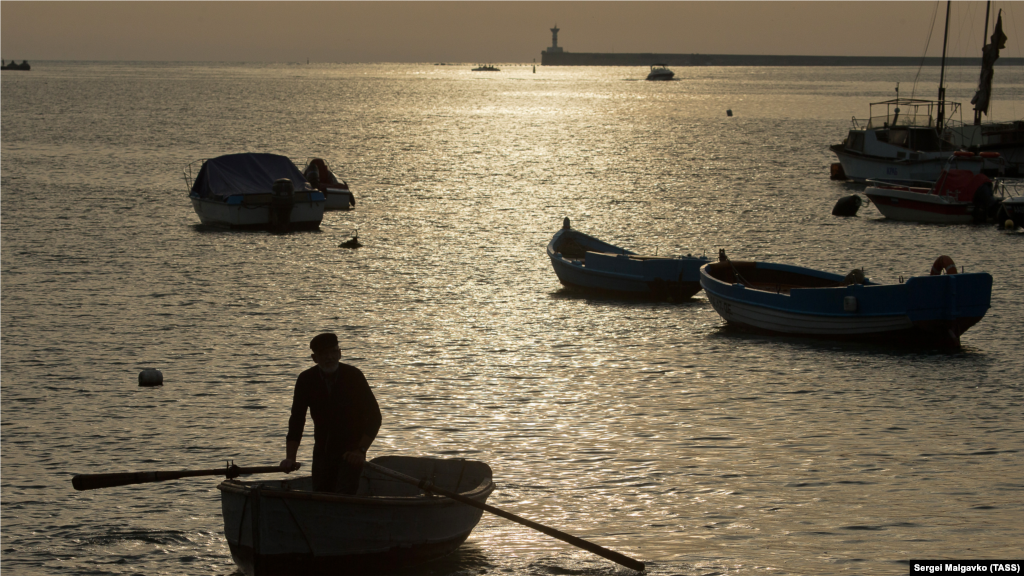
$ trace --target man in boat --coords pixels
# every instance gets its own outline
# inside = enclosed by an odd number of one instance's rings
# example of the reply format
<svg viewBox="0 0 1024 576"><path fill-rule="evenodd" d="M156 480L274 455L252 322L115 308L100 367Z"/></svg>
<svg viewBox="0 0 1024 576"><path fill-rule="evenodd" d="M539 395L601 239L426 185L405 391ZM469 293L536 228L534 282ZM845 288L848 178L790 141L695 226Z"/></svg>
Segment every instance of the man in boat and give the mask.
<svg viewBox="0 0 1024 576"><path fill-rule="evenodd" d="M323 332L311 340L312 359L317 365L302 372L296 381L286 442L286 458L279 465L288 472L298 468L296 460L308 409L314 424L314 442L312 468L313 491L356 494L366 453L377 434L383 419L377 401L364 375L358 368L340 362L341 354L336 334Z"/></svg>

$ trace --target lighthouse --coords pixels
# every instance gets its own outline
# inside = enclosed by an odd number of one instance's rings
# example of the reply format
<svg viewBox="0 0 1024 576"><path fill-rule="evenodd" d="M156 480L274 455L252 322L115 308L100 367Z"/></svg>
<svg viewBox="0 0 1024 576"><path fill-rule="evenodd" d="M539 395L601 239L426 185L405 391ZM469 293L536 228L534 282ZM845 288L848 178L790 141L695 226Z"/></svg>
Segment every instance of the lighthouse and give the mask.
<svg viewBox="0 0 1024 576"><path fill-rule="evenodd" d="M563 51L562 48L558 47L558 35L559 29L556 23L555 27L551 28L550 30L552 33L552 44L547 50L548 53L560 53Z"/></svg>

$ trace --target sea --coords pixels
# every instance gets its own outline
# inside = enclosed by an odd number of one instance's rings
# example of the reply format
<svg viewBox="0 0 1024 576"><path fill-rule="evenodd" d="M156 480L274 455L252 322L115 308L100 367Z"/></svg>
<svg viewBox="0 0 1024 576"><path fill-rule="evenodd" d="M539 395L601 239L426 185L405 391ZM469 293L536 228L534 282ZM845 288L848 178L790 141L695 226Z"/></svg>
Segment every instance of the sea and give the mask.
<svg viewBox="0 0 1024 576"><path fill-rule="evenodd" d="M644 562L652 576L907 574L910 561L1024 558L1024 233L985 225L934 225L888 221L870 204L850 218L830 214L836 201L865 187L830 179L831 151L872 102L900 97L935 98L940 77L937 67L678 67L671 82L645 82L646 68L497 64L498 72L474 72L472 63L379 64L41 61L1 76L2 381L0 563L5 575L239 575L225 539L217 476L78 492L70 484L75 474L277 465L284 457L286 428L296 375L310 365L308 341L320 331L339 333L344 360L365 372L385 417L370 454L474 459L490 465L497 488L488 503ZM565 217L579 230L646 255L694 254L793 264L844 274L857 267L878 283L927 274L938 255L949 255L962 270L992 274L991 309L954 350L767 336L727 328L702 291L686 302L627 301L576 294L560 286L544 250ZM202 226L189 201L185 176L190 162L238 152L273 152L295 160L323 157L355 193L355 210L328 212L318 232L227 231ZM629 569L501 517L485 514L466 543L453 555L400 573L438 576L631 574ZM1024 69L997 67L990 120L1024 119ZM946 70L947 97L963 102L966 122L978 71ZM148 367L163 373L162 387L139 387L137 376ZM298 454L308 470L311 441ZM356 236L362 248L339 247Z"/></svg>

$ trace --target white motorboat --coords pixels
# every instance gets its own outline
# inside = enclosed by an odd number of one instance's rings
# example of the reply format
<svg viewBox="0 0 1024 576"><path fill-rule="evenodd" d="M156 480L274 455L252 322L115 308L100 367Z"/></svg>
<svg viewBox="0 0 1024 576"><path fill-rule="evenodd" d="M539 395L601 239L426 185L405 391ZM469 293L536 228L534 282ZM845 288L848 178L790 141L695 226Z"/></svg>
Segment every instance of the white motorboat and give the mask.
<svg viewBox="0 0 1024 576"><path fill-rule="evenodd" d="M1000 203L994 196L993 182L983 174L975 174L968 170L958 169L944 169L934 185L925 187L882 181L869 180L865 193L883 216L892 220L950 224L983 223L993 216Z"/></svg>
<svg viewBox="0 0 1024 576"><path fill-rule="evenodd" d="M323 217L325 198L321 192L311 187L297 167L287 157L264 153L240 153L193 162L184 169L184 176L194 210L204 225L232 228L260 228L278 231L318 229ZM201 162L198 172L193 179L192 170Z"/></svg>
<svg viewBox="0 0 1024 576"><path fill-rule="evenodd" d="M1004 197L999 208L995 219L997 224L1004 225L1008 219L1012 222L1014 228L1024 227L1024 180L1020 179L1000 179L997 184L1000 192Z"/></svg>
<svg viewBox="0 0 1024 576"><path fill-rule="evenodd" d="M650 72L645 80L672 80L675 73L668 69L665 64L655 64L650 67Z"/></svg>
<svg viewBox="0 0 1024 576"><path fill-rule="evenodd" d="M343 180L339 180L322 158L312 158L307 161L303 171L304 177L310 182L311 186L321 191L326 199L325 210L349 210L354 208L356 203L354 196L347 183Z"/></svg>

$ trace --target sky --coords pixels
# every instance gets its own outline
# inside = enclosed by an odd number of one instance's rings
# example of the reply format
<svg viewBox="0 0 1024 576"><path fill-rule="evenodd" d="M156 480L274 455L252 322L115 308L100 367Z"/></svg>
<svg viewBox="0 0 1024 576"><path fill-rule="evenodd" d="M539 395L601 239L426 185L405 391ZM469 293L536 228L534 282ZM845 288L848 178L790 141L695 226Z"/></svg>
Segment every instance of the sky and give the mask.
<svg viewBox="0 0 1024 576"><path fill-rule="evenodd" d="M873 56L941 56L946 2L916 1L802 2L740 1L702 2L552 2L540 1L518 2L199 2L66 2L1 0L0 5L0 55L7 60L238 61L255 62L336 62L340 63L417 62L528 63L541 60L541 52L552 43L550 28L558 24L558 45L568 52L600 52ZM951 3L949 56L978 56L983 39L986 2L960 1ZM1003 31L1010 38L1001 56L1024 57L1024 2L994 2L989 31L999 8L1003 9Z"/></svg>

